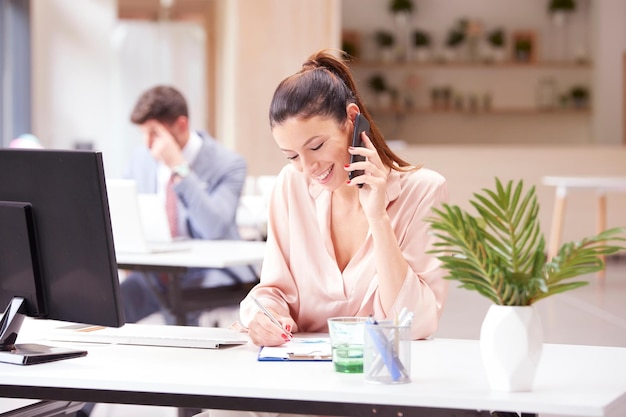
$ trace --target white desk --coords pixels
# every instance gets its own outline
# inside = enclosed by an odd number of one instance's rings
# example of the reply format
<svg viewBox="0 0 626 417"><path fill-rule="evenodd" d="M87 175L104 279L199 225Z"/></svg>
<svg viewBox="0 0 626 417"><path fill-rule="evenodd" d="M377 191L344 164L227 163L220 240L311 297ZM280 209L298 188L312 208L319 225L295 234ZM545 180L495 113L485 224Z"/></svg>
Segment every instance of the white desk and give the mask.
<svg viewBox="0 0 626 417"><path fill-rule="evenodd" d="M117 261L119 269L125 269L168 274L169 278L169 289L165 297L160 291L155 291L176 318L176 323L180 325L187 324L187 312L205 308L212 308L235 303L242 299L254 283L234 283L229 286L202 288L197 288L186 290L179 287L179 276L184 273L190 268L224 268L241 265L260 265L263 260L266 246L265 242L259 241L207 240L191 240L180 243L187 246L189 250L153 253L116 253Z"/></svg>
<svg viewBox="0 0 626 417"><path fill-rule="evenodd" d="M542 178L542 184L556 187L555 198L551 229L548 247L548 258L550 259L557 254L559 247L561 238L567 194L569 189L584 189L596 191L597 197L597 207L596 230L598 233L606 229L606 196L607 192L626 192L626 177L577 176L546 176ZM604 277L604 272L600 271L599 277Z"/></svg>
<svg viewBox="0 0 626 417"><path fill-rule="evenodd" d="M626 348L545 344L533 392L510 393L490 391L482 368L478 340L435 339L437 340L412 342L412 383L397 385L378 385L364 382L362 374L341 374L334 372L331 362L260 362L256 360L258 348L251 344L218 350L104 345L87 346L89 352L86 357L26 367L0 363L0 396L18 398L34 398L52 400L119 403L198 408L220 408L353 416L449 416L443 409L494 410L584 416L622 417L626 415ZM26 321L19 341L28 334L34 323Z"/></svg>
<svg viewBox="0 0 626 417"><path fill-rule="evenodd" d="M188 250L141 254L143 253L116 253L118 264L129 265L140 265L157 267L214 268L223 268L240 265L255 264L262 262L265 250L265 242L260 241L206 240L199 240L195 239L180 243L190 246Z"/></svg>

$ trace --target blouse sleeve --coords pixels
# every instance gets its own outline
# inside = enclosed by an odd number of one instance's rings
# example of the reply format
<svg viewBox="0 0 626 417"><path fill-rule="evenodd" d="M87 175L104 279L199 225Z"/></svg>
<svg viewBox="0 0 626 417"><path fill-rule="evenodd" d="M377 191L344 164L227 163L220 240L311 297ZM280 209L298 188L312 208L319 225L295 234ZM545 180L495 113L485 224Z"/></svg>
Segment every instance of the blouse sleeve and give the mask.
<svg viewBox="0 0 626 417"><path fill-rule="evenodd" d="M285 169L277 177L270 200L269 206L267 244L261 273L260 282L251 291L260 302L282 315L290 315L290 307L297 310L299 301L296 285L288 263L289 249L289 237L290 233L287 189L285 177ZM247 327L258 310L249 294L240 304L240 312L241 324Z"/></svg>
<svg viewBox="0 0 626 417"><path fill-rule="evenodd" d="M403 209L410 213L404 230L397 231L402 252L409 265L403 286L399 292L393 306L388 312L387 316L392 316L396 314L404 307L413 311L412 334L412 339L422 339L431 335L437 330L439 319L447 294L448 283L444 279L445 272L436 256L427 252L432 249L436 238L430 231L429 223L424 220L431 215L433 207L437 207L448 200L447 186L444 177L432 171L423 173L427 176L420 179L419 186L411 189L411 194L403 201L412 202L414 207L411 211L408 206ZM386 316L377 293L373 304L375 316L393 319Z"/></svg>

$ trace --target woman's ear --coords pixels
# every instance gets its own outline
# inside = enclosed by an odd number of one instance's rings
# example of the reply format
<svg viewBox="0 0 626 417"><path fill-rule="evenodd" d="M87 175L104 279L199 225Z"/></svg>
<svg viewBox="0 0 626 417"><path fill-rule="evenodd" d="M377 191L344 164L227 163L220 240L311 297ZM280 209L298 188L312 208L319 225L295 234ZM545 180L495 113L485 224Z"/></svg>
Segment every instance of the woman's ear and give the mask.
<svg viewBox="0 0 626 417"><path fill-rule="evenodd" d="M349 103L346 109L348 119L354 124L356 117L357 114L361 112L357 104L353 103Z"/></svg>

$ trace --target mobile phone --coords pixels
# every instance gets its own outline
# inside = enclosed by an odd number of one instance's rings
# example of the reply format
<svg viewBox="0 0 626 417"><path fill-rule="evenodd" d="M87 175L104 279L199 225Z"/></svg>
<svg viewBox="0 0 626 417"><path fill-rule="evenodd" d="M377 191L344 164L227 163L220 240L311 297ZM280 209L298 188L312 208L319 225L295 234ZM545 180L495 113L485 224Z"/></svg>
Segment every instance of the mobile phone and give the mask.
<svg viewBox="0 0 626 417"><path fill-rule="evenodd" d="M353 134L352 139L352 147L363 147L363 143L361 139L361 133L364 132L369 135L369 131L370 125L367 119L360 113L358 113L355 118ZM354 170L349 172L349 179L351 180L360 175L364 174L364 170ZM358 155L351 155L350 163L364 161L365 157ZM359 189L364 184L358 184Z"/></svg>

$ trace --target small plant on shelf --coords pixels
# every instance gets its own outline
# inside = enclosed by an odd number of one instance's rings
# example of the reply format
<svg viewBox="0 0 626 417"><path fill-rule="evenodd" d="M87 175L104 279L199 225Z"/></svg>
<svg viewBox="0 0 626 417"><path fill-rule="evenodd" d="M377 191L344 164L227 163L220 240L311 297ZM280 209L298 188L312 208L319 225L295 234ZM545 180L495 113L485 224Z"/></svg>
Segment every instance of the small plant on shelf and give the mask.
<svg viewBox="0 0 626 417"><path fill-rule="evenodd" d="M515 57L516 61L521 62L530 62L532 53L532 42L528 39L522 38L516 40L514 46Z"/></svg>
<svg viewBox="0 0 626 417"><path fill-rule="evenodd" d="M381 74L375 74L370 77L368 81L368 85L372 90L374 93L379 94L384 92L387 91L387 87L386 82L384 78Z"/></svg>
<svg viewBox="0 0 626 417"><path fill-rule="evenodd" d="M397 96L397 91L393 89L388 86L386 81L382 74L374 74L368 79L367 83L370 89L374 92L375 97L375 107L382 109L387 109L391 107L394 97Z"/></svg>
<svg viewBox="0 0 626 417"><path fill-rule="evenodd" d="M550 13L559 12L572 12L576 10L576 4L575 0L550 0L548 4L548 10Z"/></svg>
<svg viewBox="0 0 626 417"><path fill-rule="evenodd" d="M487 40L492 47L497 48L503 48L505 45L505 33L503 29L501 28L497 28L487 33Z"/></svg>
<svg viewBox="0 0 626 417"><path fill-rule="evenodd" d="M351 59L348 57L353 57L357 58L359 54L357 46L352 42L345 40L342 43L342 49L345 54L344 55L344 60L348 61Z"/></svg>
<svg viewBox="0 0 626 417"><path fill-rule="evenodd" d="M377 45L381 48L390 48L394 46L395 42L395 38L394 36L391 32L383 30L378 30L380 31L375 32L375 38Z"/></svg>
<svg viewBox="0 0 626 417"><path fill-rule="evenodd" d="M573 86L570 91L571 101L574 107L581 108L587 107L589 102L589 91L586 87L582 86Z"/></svg>
<svg viewBox="0 0 626 417"><path fill-rule="evenodd" d="M459 46L464 42L465 38L465 33L456 28L451 30L450 30L446 39L446 46L451 48L455 48Z"/></svg>
<svg viewBox="0 0 626 417"><path fill-rule="evenodd" d="M424 62L430 60L431 54L431 39L429 33L419 29L415 29L412 34L412 41L414 49L411 53L416 60L420 62Z"/></svg>
<svg viewBox="0 0 626 417"><path fill-rule="evenodd" d="M413 45L417 48L426 48L431 46L431 40L430 36L427 32L422 30L416 29L413 33Z"/></svg>
<svg viewBox="0 0 626 417"><path fill-rule="evenodd" d="M562 27L565 23L567 15L569 15L576 10L576 4L575 0L550 0L548 4L548 13L550 14L553 24L558 27Z"/></svg>
<svg viewBox="0 0 626 417"><path fill-rule="evenodd" d="M393 14L400 13L412 13L414 9L414 5L412 0L391 0L389 4L389 9Z"/></svg>
<svg viewBox="0 0 626 417"><path fill-rule="evenodd" d="M491 47L489 51L485 51L489 54L485 57L487 61L504 61L506 55L506 51L505 47L506 43L506 37L504 29L500 28L495 28L486 34L486 39L489 46Z"/></svg>
<svg viewBox="0 0 626 417"><path fill-rule="evenodd" d="M394 58L395 51L394 47L395 43L395 39L394 34L390 32L385 30L379 30L374 33L374 39L380 50L382 60L388 62L393 60Z"/></svg>

